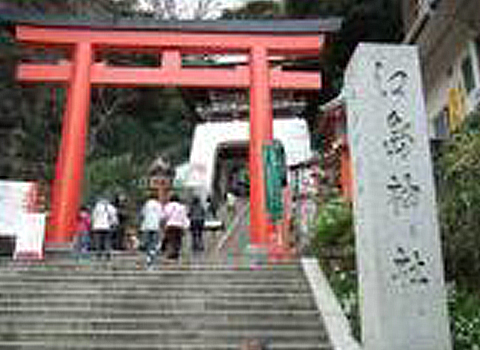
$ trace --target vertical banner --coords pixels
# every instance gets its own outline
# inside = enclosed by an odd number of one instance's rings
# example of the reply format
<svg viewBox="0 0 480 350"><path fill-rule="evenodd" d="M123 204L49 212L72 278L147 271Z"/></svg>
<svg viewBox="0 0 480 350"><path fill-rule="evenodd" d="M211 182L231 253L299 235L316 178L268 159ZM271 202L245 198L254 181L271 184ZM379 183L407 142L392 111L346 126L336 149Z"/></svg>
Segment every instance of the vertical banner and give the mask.
<svg viewBox="0 0 480 350"><path fill-rule="evenodd" d="M354 206L357 260L359 280L363 343L366 350L451 350L439 232L425 109L417 48L413 46L395 45L359 44L346 71L346 90L349 142L352 151L354 180Z"/></svg>
<svg viewBox="0 0 480 350"><path fill-rule="evenodd" d="M465 103L466 103L465 93L460 90L461 89L456 88L452 88L449 90L448 101L449 128L450 132L455 132L461 124L466 113Z"/></svg>
<svg viewBox="0 0 480 350"><path fill-rule="evenodd" d="M283 188L286 184L286 172L285 153L282 145L278 140L274 140L272 143L263 145L263 159L265 179L266 203L267 209L274 223L282 219L284 214L283 207Z"/></svg>

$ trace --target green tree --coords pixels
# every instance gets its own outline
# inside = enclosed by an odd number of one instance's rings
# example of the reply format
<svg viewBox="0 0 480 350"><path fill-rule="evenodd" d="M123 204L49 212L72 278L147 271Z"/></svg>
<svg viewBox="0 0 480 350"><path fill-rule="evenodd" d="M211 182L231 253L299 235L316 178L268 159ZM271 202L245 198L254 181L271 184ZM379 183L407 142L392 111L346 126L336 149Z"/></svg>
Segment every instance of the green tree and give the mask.
<svg viewBox="0 0 480 350"><path fill-rule="evenodd" d="M480 252L478 248L480 244L480 184L478 180L480 176L480 111L477 111L468 117L461 129L448 141L442 146L437 162L436 172L438 181L438 195L440 222L443 239L447 277L469 287L480 287L478 277L480 273Z"/></svg>
<svg viewBox="0 0 480 350"><path fill-rule="evenodd" d="M20 179L51 180L59 145L65 92L62 88L41 84L24 86L15 81L15 68L21 58L28 55L29 59L56 61L61 53L42 50L24 52L15 41L10 27L18 16L25 17L42 15L46 19L69 18L73 21L89 19L110 23L119 16L135 16L135 0L96 0L84 1L60 0L33 1L11 0L0 18L4 25L0 27L0 130L2 138L0 177ZM176 164L187 157L193 124L191 116L192 108L187 108L183 94L177 89L128 89L99 87L92 89L90 116L89 141L87 153L87 182L107 177L103 175L113 168L107 159L129 159L132 167L139 168L159 154L167 154ZM104 51L101 58L109 64L122 65L153 65L158 63L158 56L123 52ZM86 187L97 191L96 183L87 183ZM212 5L212 1L201 1L202 6ZM125 171L120 173L128 177L134 175ZM111 178L118 177L116 169ZM121 184L130 181L125 178ZM106 169L100 169L103 163ZM101 175L95 176L96 170Z"/></svg>
<svg viewBox="0 0 480 350"><path fill-rule="evenodd" d="M308 97L308 103L304 114L312 131L316 126L316 121L318 117L318 106L327 102L339 94L343 87L344 72L354 50L359 42L399 42L403 36L403 31L401 13L401 0L285 0L285 16L289 18L325 18L333 16L343 18L342 29L330 36L326 51L322 53L321 59L300 63L306 69L312 69L321 70L324 83L320 94L311 93ZM314 147L320 148L322 143L322 136L312 134L312 143Z"/></svg>
<svg viewBox="0 0 480 350"><path fill-rule="evenodd" d="M60 120L60 113L56 112L54 104L55 97L52 89L42 85L23 87L19 85L15 78L15 68L21 56L20 47L16 44L11 32L5 27L0 27L0 130L2 142L0 149L0 177L14 177L20 179L26 179L43 178L51 173L51 168L45 165L52 161L56 150Z"/></svg>
<svg viewBox="0 0 480 350"><path fill-rule="evenodd" d="M375 42L399 42L403 36L403 31L400 0L315 0L311 1L285 0L285 7L286 15L291 18L312 18L338 16L343 18L343 24L341 30L333 36L328 49L321 64L323 72L326 77L327 84L322 95L321 102L327 101L340 92L343 85L343 72L357 44L362 41Z"/></svg>
<svg viewBox="0 0 480 350"><path fill-rule="evenodd" d="M271 19L278 18L282 16L282 10L280 5L277 1L267 0L259 0L255 1L251 1L247 3L243 6L236 8L223 10L222 18L227 19Z"/></svg>
<svg viewBox="0 0 480 350"><path fill-rule="evenodd" d="M30 60L55 61L63 56L61 51L40 49L32 50L23 50L15 41L13 34L12 25L19 18L66 18L75 17L100 18L109 21L117 15L125 14L129 11L133 11L134 0L96 0L84 1L60 0L30 1L20 0L11 0L7 2L0 2L1 9L0 16L0 131L2 138L0 177L5 177L21 179L51 180L59 142L62 112L65 94L62 88L41 84L22 86L15 80L15 70L18 63L21 59L26 57ZM95 111L100 110L94 106L92 120L96 119Z"/></svg>

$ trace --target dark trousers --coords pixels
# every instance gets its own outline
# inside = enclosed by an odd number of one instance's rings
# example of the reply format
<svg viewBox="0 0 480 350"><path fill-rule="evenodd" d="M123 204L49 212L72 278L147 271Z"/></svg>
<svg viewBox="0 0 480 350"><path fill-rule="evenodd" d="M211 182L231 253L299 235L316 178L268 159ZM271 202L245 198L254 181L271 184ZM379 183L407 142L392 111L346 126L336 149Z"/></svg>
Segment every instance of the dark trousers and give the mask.
<svg viewBox="0 0 480 350"><path fill-rule="evenodd" d="M145 245L147 257L148 264L149 264L153 263L157 254L158 235L159 235L158 231L150 230L148 231L143 231L143 244Z"/></svg>
<svg viewBox="0 0 480 350"><path fill-rule="evenodd" d="M75 238L75 251L79 253L88 252L91 248L91 241L90 232L88 231L80 231L82 232L77 232Z"/></svg>
<svg viewBox="0 0 480 350"><path fill-rule="evenodd" d="M101 258L103 253L106 259L110 259L110 257L112 246L112 230L94 230L92 233L93 243L93 247L96 253L97 258Z"/></svg>
<svg viewBox="0 0 480 350"><path fill-rule="evenodd" d="M204 224L203 220L192 220L191 222L191 226L190 228L192 236L192 242L193 250L195 251L202 250L204 249L203 244L203 230Z"/></svg>
<svg viewBox="0 0 480 350"><path fill-rule="evenodd" d="M116 250L123 250L124 248L125 234L125 226L121 221L120 224L113 230L112 239L112 248Z"/></svg>
<svg viewBox="0 0 480 350"><path fill-rule="evenodd" d="M165 228L165 236L162 244L162 248L165 252L166 257L169 259L178 259L180 252L182 243L183 229L179 227L170 226Z"/></svg>

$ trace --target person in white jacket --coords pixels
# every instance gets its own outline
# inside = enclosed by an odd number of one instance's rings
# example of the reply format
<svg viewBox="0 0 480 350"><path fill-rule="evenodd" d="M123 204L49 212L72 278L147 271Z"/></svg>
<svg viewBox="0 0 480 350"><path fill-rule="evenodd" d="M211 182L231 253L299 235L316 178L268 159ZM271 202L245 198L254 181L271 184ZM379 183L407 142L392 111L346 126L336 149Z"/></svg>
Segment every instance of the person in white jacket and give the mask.
<svg viewBox="0 0 480 350"><path fill-rule="evenodd" d="M161 227L161 223L163 216L163 206L157 199L152 196L152 198L148 199L144 205L141 212L141 225L140 230L142 234L143 243L145 244L146 254L146 264L148 268L153 264L157 254L157 248Z"/></svg>
<svg viewBox="0 0 480 350"><path fill-rule="evenodd" d="M111 255L112 241L113 231L118 224L117 209L106 199L101 199L96 203L92 213L92 230L93 246L98 259L101 259L103 253L108 261Z"/></svg>
<svg viewBox="0 0 480 350"><path fill-rule="evenodd" d="M182 204L177 196L173 195L170 200L166 205L164 209L164 215L166 223L165 226L165 236L162 247L165 251L166 259L178 260L182 244L182 239L185 229L188 229L189 225L189 221L186 207Z"/></svg>

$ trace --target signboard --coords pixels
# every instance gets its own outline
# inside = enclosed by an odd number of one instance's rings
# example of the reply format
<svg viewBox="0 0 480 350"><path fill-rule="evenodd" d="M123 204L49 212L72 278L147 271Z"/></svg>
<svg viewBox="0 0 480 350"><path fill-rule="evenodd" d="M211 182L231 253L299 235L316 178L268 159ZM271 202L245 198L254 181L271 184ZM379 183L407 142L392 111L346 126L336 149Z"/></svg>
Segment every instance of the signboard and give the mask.
<svg viewBox="0 0 480 350"><path fill-rule="evenodd" d="M46 215L42 213L29 213L22 215L22 225L17 236L14 257L14 259L42 259L43 257L44 234L46 225Z"/></svg>
<svg viewBox="0 0 480 350"><path fill-rule="evenodd" d="M34 213L36 203L37 191L36 183L31 182L9 181L0 181L0 236L15 237L16 243L14 257L19 258L26 256L40 259L43 255L43 245L45 225L45 214Z"/></svg>
<svg viewBox="0 0 480 350"><path fill-rule="evenodd" d="M29 182L4 181L0 181L0 235L9 236L16 236L21 222L20 214L28 212L30 199L34 191L34 184Z"/></svg>
<svg viewBox="0 0 480 350"><path fill-rule="evenodd" d="M466 113L465 109L465 96L460 89L453 88L449 90L448 105L449 123L450 127L450 131L453 132L460 126Z"/></svg>

